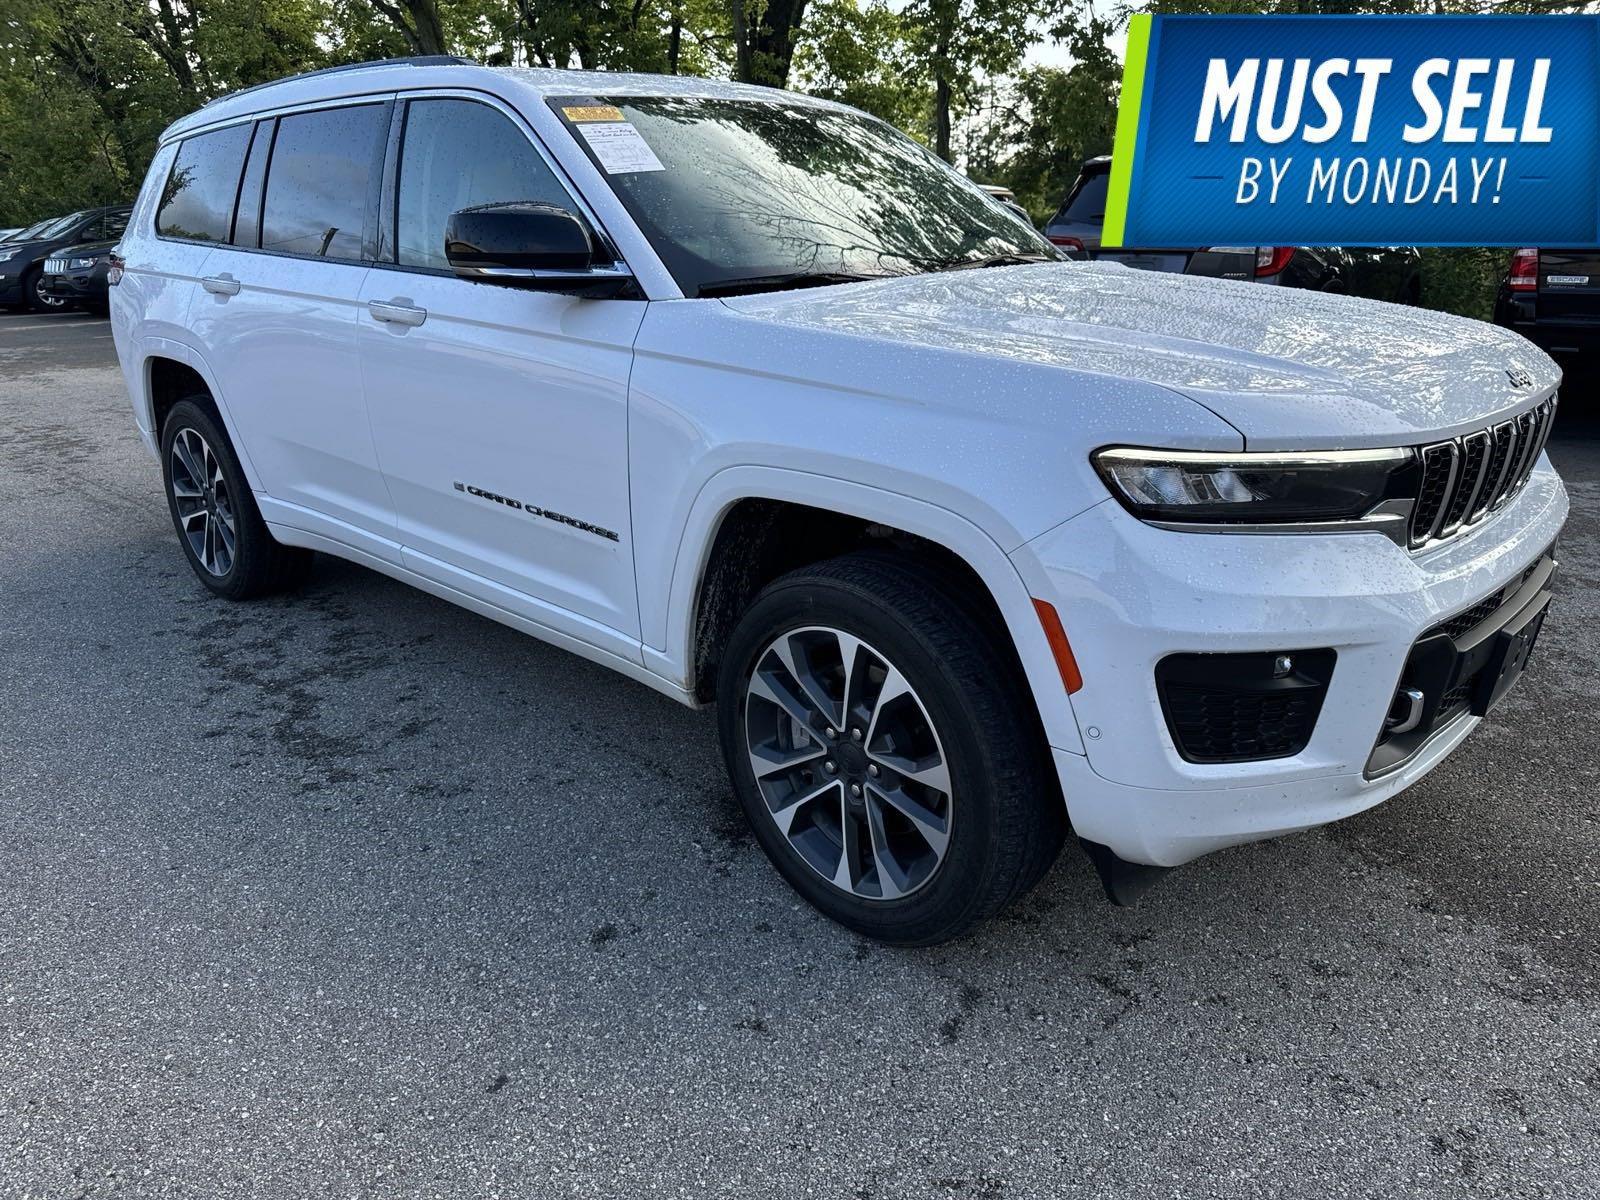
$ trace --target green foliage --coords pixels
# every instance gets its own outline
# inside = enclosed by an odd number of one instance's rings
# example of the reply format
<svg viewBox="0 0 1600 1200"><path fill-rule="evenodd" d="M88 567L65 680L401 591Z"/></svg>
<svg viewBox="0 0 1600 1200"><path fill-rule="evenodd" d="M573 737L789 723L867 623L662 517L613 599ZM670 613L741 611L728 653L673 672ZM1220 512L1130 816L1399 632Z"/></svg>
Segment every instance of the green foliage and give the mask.
<svg viewBox="0 0 1600 1200"><path fill-rule="evenodd" d="M968 170L975 178L1009 187L1037 222L1043 222L1058 209L1085 158L1111 153L1122 66L1105 42L1111 31L1109 24L1093 18L1081 28L1061 30L1074 60L1070 68L1034 67L1021 70L1002 101L989 108L984 125L968 151Z"/></svg>
<svg viewBox="0 0 1600 1200"><path fill-rule="evenodd" d="M869 0L865 7L854 0L824 0L811 6L806 25L806 36L796 54L793 82L805 91L865 110L903 129L914 130L926 124L931 109L932 89L906 42L907 25L902 15L880 0Z"/></svg>

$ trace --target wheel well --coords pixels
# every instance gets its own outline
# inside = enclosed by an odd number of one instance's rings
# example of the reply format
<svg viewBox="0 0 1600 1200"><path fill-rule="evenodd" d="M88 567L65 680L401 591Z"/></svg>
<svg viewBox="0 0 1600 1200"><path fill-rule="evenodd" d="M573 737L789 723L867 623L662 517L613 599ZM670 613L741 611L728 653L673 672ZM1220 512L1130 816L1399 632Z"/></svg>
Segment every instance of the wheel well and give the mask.
<svg viewBox="0 0 1600 1200"><path fill-rule="evenodd" d="M203 397L206 406L221 426L220 417L207 385L201 375L191 367L179 361L162 357L151 357L147 364L151 413L154 432L159 440L167 416L174 404L181 399Z"/></svg>
<svg viewBox="0 0 1600 1200"><path fill-rule="evenodd" d="M845 514L794 503L752 498L737 502L722 519L701 578L696 599L693 686L697 700L713 701L721 653L738 621L759 592L775 578L807 565L861 550L872 549L929 567L947 589L970 602L977 616L997 630L1008 647L1012 644L1001 612L986 584L965 560L942 545L906 531Z"/></svg>

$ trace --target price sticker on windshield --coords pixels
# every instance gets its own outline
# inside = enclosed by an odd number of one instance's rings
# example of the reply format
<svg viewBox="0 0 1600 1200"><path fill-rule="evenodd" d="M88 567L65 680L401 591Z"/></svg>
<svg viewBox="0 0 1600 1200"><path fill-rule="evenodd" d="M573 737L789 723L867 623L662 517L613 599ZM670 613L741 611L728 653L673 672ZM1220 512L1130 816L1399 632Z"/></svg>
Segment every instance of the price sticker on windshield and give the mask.
<svg viewBox="0 0 1600 1200"><path fill-rule="evenodd" d="M666 170L651 148L631 123L582 124L577 127L602 169L608 174L651 172Z"/></svg>
<svg viewBox="0 0 1600 1200"><path fill-rule="evenodd" d="M588 105L586 106L565 106L561 111L568 121L575 123L590 122L620 122L624 120L624 115L618 107L610 105Z"/></svg>

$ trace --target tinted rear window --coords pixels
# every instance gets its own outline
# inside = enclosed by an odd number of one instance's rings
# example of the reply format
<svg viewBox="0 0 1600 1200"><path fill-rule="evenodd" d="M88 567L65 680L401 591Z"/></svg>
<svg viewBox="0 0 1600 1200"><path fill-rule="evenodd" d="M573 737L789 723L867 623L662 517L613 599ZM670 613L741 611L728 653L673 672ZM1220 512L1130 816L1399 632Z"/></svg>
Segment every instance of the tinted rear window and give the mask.
<svg viewBox="0 0 1600 1200"><path fill-rule="evenodd" d="M225 242L229 239L233 208L251 128L247 123L186 139L179 147L156 217L156 230L164 236L206 242Z"/></svg>
<svg viewBox="0 0 1600 1200"><path fill-rule="evenodd" d="M1091 175L1083 181L1082 187L1067 202L1062 215L1064 219L1075 222L1092 223L1103 221L1108 189L1109 173L1102 172Z"/></svg>
<svg viewBox="0 0 1600 1200"><path fill-rule="evenodd" d="M261 248L282 253L358 261L362 257L363 231L370 187L377 170L375 157L381 156L388 111L384 105L365 105L289 115L280 119L268 169L262 221Z"/></svg>

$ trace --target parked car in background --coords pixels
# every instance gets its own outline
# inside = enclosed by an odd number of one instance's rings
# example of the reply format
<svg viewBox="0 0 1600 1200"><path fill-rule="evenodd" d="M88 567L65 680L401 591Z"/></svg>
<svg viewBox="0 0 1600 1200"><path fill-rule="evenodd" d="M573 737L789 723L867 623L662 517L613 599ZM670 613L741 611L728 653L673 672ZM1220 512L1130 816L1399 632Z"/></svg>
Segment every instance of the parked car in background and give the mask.
<svg viewBox="0 0 1600 1200"><path fill-rule="evenodd" d="M980 188L986 193L1015 213L1032 223L1032 218L1016 199L1015 194L1008 188L999 185L979 184Z"/></svg>
<svg viewBox="0 0 1600 1200"><path fill-rule="evenodd" d="M44 261L41 285L47 297L103 314L108 313L108 272L111 254L117 244L116 239L96 243L71 246L53 253Z"/></svg>
<svg viewBox="0 0 1600 1200"><path fill-rule="evenodd" d="M1523 248L1515 250L1497 293L1493 319L1496 324L1514 330L1552 354L1567 356L1591 354L1600 344L1600 248L1539 249Z"/></svg>
<svg viewBox="0 0 1600 1200"><path fill-rule="evenodd" d="M132 209L129 204L78 211L59 218L26 239L0 244L0 304L29 308L35 311L56 311L68 307L69 301L53 295L44 284L44 262L57 250L115 241L125 229Z"/></svg>
<svg viewBox="0 0 1600 1200"><path fill-rule="evenodd" d="M427 59L336 68L216 100L164 131L111 272L112 331L140 436L156 459L180 554L212 593L236 601L294 585L314 549L351 559L587 657L690 706L714 703L732 788L773 865L812 904L852 929L896 944L939 942L1004 909L1042 877L1071 829L1120 900L1162 866L1364 811L1415 782L1452 752L1517 679L1543 623L1568 498L1543 452L1561 373L1537 347L1487 323L1310 292L1283 292L1271 310L1214 281L1065 260L1038 231L916 143L866 114L810 96L696 78L487 67Z"/></svg>
<svg viewBox="0 0 1600 1200"><path fill-rule="evenodd" d="M1348 248L1330 247L1236 246L1102 249L1101 240L1111 161L1108 156L1086 160L1059 212L1046 224L1045 233L1054 244L1092 259L1119 262L1132 267L1183 274L1242 280L1412 304L1421 302L1421 257L1413 247Z"/></svg>
<svg viewBox="0 0 1600 1200"><path fill-rule="evenodd" d="M8 236L0 240L0 244L23 242L41 236L52 226L67 218L57 215L38 221L31 225L15 230Z"/></svg>

